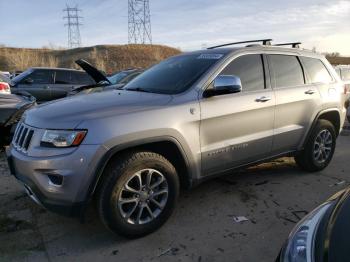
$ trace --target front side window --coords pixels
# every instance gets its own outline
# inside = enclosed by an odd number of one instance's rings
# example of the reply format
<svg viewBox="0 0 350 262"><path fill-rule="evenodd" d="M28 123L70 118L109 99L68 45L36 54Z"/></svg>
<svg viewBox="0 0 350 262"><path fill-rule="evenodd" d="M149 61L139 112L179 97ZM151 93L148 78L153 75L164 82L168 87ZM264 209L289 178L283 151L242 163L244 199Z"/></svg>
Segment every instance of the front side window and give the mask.
<svg viewBox="0 0 350 262"><path fill-rule="evenodd" d="M312 84L317 83L329 83L333 81L333 79L330 74L321 60L314 58L302 57L302 60L309 77Z"/></svg>
<svg viewBox="0 0 350 262"><path fill-rule="evenodd" d="M280 55L269 55L269 59L273 70L275 83L275 88L284 88L303 85L305 83L303 71L300 62L296 56Z"/></svg>
<svg viewBox="0 0 350 262"><path fill-rule="evenodd" d="M36 70L32 72L28 77L24 78L24 82L27 79L31 79L33 82L33 84L52 84L53 81L52 76L52 71L48 70Z"/></svg>
<svg viewBox="0 0 350 262"><path fill-rule="evenodd" d="M263 67L262 56L258 54L254 54L250 55L246 55L239 57L230 63L219 75L235 75L241 79L242 87L243 92L247 91L251 91L262 90L265 88L265 83L264 72Z"/></svg>
<svg viewBox="0 0 350 262"><path fill-rule="evenodd" d="M211 53L196 54L187 54L170 58L150 68L127 84L124 89L129 90L135 90L154 93L167 94L177 94L185 91L191 87L208 69L224 57L224 55L219 53L215 54Z"/></svg>

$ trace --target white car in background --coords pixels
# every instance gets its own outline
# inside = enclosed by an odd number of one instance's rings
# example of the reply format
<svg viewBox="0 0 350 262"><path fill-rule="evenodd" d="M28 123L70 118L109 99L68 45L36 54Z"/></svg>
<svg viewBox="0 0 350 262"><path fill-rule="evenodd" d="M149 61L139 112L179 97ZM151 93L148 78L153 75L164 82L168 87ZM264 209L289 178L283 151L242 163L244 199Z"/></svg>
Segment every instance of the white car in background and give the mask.
<svg viewBox="0 0 350 262"><path fill-rule="evenodd" d="M11 82L10 78L9 78L5 75L1 73L0 74L0 94L11 94L10 83Z"/></svg>
<svg viewBox="0 0 350 262"><path fill-rule="evenodd" d="M339 66L335 66L335 69L338 74L344 83L345 84L344 91L345 92L348 94L348 106L350 103L350 65L337 65ZM350 121L350 107L348 107L347 112L347 117L349 123Z"/></svg>

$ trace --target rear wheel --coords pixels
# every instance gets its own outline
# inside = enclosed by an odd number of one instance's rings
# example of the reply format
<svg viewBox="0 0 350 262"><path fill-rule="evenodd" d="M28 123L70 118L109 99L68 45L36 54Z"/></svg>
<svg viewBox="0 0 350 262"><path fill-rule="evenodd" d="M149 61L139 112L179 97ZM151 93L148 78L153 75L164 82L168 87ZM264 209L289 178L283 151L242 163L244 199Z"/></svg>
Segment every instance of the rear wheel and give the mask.
<svg viewBox="0 0 350 262"><path fill-rule="evenodd" d="M322 119L317 121L316 125L313 130L305 146L304 150L300 152L295 156L295 160L299 167L305 170L310 172L314 172L322 170L328 166L333 156L336 144L336 132L334 127L332 123L327 120Z"/></svg>
<svg viewBox="0 0 350 262"><path fill-rule="evenodd" d="M114 232L130 238L139 237L148 234L158 229L170 216L174 208L179 192L179 180L175 169L171 163L161 155L151 152L134 152L128 154L121 158L114 161L108 166L104 175L104 180L101 185L98 198L98 204L100 216L105 225Z"/></svg>

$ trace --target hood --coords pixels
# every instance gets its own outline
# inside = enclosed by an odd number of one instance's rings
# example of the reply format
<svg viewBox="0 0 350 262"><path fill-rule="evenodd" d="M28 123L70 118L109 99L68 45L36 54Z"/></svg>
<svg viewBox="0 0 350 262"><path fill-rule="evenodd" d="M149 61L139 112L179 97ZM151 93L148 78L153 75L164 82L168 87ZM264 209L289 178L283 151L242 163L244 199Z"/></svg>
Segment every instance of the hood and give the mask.
<svg viewBox="0 0 350 262"><path fill-rule="evenodd" d="M63 99L57 100L42 104L26 112L25 121L28 125L39 128L60 129L72 129L77 127L82 121L86 120L111 116L152 109L166 104L171 100L172 96L159 94L120 90L110 90L110 91L88 94L68 97Z"/></svg>
<svg viewBox="0 0 350 262"><path fill-rule="evenodd" d="M110 82L106 76L103 73L86 61L82 59L79 59L74 62L77 64L90 76L91 76L96 83L104 82L104 81L110 84Z"/></svg>

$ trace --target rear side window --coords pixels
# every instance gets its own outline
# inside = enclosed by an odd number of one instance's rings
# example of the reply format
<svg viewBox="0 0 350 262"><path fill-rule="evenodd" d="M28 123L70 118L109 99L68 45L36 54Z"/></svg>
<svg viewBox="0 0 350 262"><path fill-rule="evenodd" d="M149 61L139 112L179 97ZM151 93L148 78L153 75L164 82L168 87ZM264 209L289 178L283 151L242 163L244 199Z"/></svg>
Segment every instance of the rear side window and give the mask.
<svg viewBox="0 0 350 262"><path fill-rule="evenodd" d="M310 79L311 83L329 83L333 81L333 79L330 74L321 60L314 58L302 57L302 61L305 66L306 71Z"/></svg>
<svg viewBox="0 0 350 262"><path fill-rule="evenodd" d="M33 84L52 84L53 82L52 71L50 70L35 70L27 77L24 80L29 78L33 80Z"/></svg>
<svg viewBox="0 0 350 262"><path fill-rule="evenodd" d="M263 90L265 87L264 69L263 68L262 56L257 54L258 55L246 55L239 57L230 63L219 75L233 75L237 76L241 79L242 87L242 91L250 91Z"/></svg>
<svg viewBox="0 0 350 262"><path fill-rule="evenodd" d="M74 84L83 85L93 84L94 82L86 73L82 72L72 72L72 80Z"/></svg>
<svg viewBox="0 0 350 262"><path fill-rule="evenodd" d="M342 80L349 81L350 81L350 67L349 69L347 68L343 68L345 69L341 69L341 72Z"/></svg>
<svg viewBox="0 0 350 262"><path fill-rule="evenodd" d="M274 74L275 86L277 88L283 88L297 86L305 84L303 71L300 62L296 56L280 55L269 55L270 62L272 66Z"/></svg>
<svg viewBox="0 0 350 262"><path fill-rule="evenodd" d="M70 71L58 70L54 72L56 73L55 76L55 83L58 84L71 84L71 75Z"/></svg>

